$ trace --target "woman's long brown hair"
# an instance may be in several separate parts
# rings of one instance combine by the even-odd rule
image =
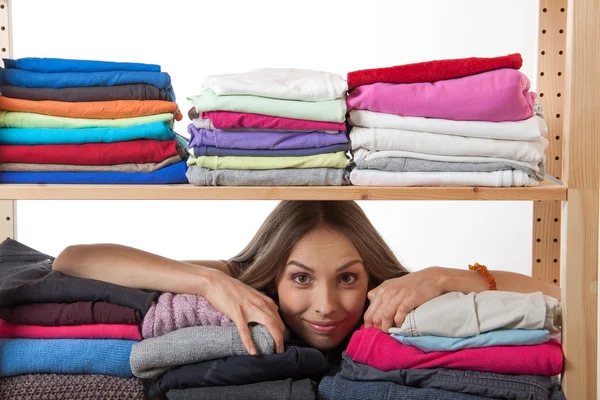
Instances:
[[[264,289],[275,280],[285,264],[294,245],[307,234],[319,227],[324,226],[331,228],[345,235],[354,245],[361,257],[365,268],[370,277],[370,289],[387,279],[403,276],[408,272],[398,260],[360,207],[354,201],[281,201],[264,222],[248,245],[238,254],[227,262],[237,279],[257,289]]]

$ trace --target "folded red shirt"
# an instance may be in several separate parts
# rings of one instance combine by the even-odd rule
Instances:
[[[177,154],[181,154],[177,140],[164,141],[150,140],[135,140],[133,141],[106,143],[76,144],[44,145],[0,145],[0,163],[24,163],[47,164],[90,165],[113,165],[127,163],[158,163]]]
[[[429,82],[463,77],[492,70],[504,68],[520,69],[522,65],[522,56],[518,53],[492,58],[469,58],[431,61],[383,68],[361,70],[348,73],[347,79],[349,90],[359,86],[371,84],[379,82],[390,83],[406,83]]]

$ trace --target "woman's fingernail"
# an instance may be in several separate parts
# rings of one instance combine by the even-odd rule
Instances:
[[[251,348],[250,351],[250,355],[256,355],[256,353],[257,353],[255,348]]]

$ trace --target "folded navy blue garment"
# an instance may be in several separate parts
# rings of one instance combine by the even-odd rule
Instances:
[[[386,381],[409,387],[436,389],[492,398],[498,398],[516,400],[548,400],[556,383],[555,377],[536,375],[511,375],[477,371],[470,371],[441,368],[421,369],[415,368],[400,370],[383,371],[354,361],[344,353],[338,376],[353,381]]]
[[[416,388],[407,386],[403,386],[392,382],[380,381],[364,381],[358,382],[345,379],[338,374],[334,377],[326,377],[321,380],[318,389],[318,398],[325,400],[361,400],[365,399],[376,400],[391,400],[395,399],[416,400],[478,400],[489,399],[488,397],[484,397],[429,388]]]
[[[277,149],[273,150],[265,149],[241,149],[219,148],[212,146],[206,146],[192,147],[194,152],[194,156],[198,157],[203,156],[252,156],[263,157],[270,156],[274,157],[297,156],[307,156],[344,151],[348,151],[348,144],[336,144],[322,147],[291,149]]]
[[[158,170],[151,173],[135,172],[0,172],[0,183],[25,184],[161,184],[184,183],[188,182],[185,174],[187,168],[185,160]]]
[[[157,87],[164,90],[169,96],[169,100],[175,101],[175,96],[169,74],[162,72],[134,71],[110,71],[88,72],[63,72],[53,73],[35,72],[18,69],[0,68],[1,85],[5,85],[26,87],[33,88],[59,88],[78,87],[111,86],[146,83]]]
[[[186,365],[168,371],[155,380],[148,393],[151,399],[164,398],[165,393],[173,389],[185,389],[198,387],[240,385],[245,385],[260,382],[282,380],[290,378],[297,379],[320,379],[329,370],[329,365],[322,353],[314,348],[289,346],[283,353],[269,355],[249,356],[235,356]]]
[[[59,72],[87,72],[110,71],[137,71],[160,72],[161,68],[159,65],[138,63],[101,61],[52,58],[42,58],[29,57],[17,59],[3,58],[5,68],[18,69],[36,72],[56,73]]]

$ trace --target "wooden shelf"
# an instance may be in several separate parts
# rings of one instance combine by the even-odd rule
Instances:
[[[355,186],[331,187],[198,187],[187,184],[167,185],[88,185],[0,184],[0,200],[196,200],[366,200],[528,200],[557,200],[562,201],[567,199],[567,188],[551,181],[544,181],[540,186],[534,187],[497,188],[483,187],[361,187]]]

